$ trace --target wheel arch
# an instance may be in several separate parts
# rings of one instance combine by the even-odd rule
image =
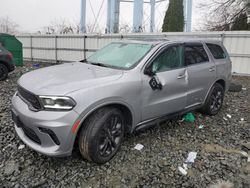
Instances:
[[[126,133],[130,133],[132,131],[133,125],[134,120],[133,113],[132,109],[126,104],[122,102],[111,102],[107,103],[104,103],[94,107],[93,109],[92,107],[90,111],[89,109],[87,113],[82,113],[85,115],[80,115],[80,123],[76,133],[74,134],[76,134],[74,142],[76,144],[77,141],[82,128],[85,121],[94,113],[98,110],[102,108],[109,107],[117,108],[117,109],[121,110],[121,111],[124,116],[125,122],[126,124],[125,129]]]
[[[207,92],[204,100],[203,103],[204,104],[206,100],[208,95],[212,88],[216,83],[220,83],[218,84],[222,85],[223,89],[224,87],[224,92],[226,88],[226,81],[224,79],[220,78],[218,79],[216,79],[212,85],[210,87]]]

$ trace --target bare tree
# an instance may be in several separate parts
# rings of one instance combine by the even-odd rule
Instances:
[[[13,34],[17,33],[17,31],[18,25],[7,16],[8,17],[0,17],[0,33],[4,33]]]
[[[206,15],[205,13],[206,20],[205,27],[206,30],[230,30],[230,29],[232,25],[235,21],[238,16],[244,13],[248,13],[248,12],[250,8],[250,1],[248,0],[212,0],[208,3],[201,3],[200,6],[204,9],[208,10]]]
[[[66,19],[62,19],[60,20],[56,20],[52,21],[50,25],[42,27],[42,31],[39,31],[39,33],[52,34],[72,34],[79,33],[79,24],[72,23],[66,20]]]

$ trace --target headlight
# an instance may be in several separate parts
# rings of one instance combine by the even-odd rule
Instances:
[[[64,97],[50,96],[39,96],[41,102],[45,110],[69,110],[73,109],[76,104],[74,100],[72,98],[68,97]]]

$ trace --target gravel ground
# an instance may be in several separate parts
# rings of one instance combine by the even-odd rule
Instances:
[[[126,139],[117,155],[109,162],[104,165],[97,165],[83,160],[76,149],[71,157],[63,158],[55,158],[47,157],[37,153],[26,146],[22,148],[23,143],[15,134],[10,112],[11,98],[15,91],[17,79],[24,73],[32,69],[34,69],[31,64],[26,64],[26,67],[18,68],[10,75],[8,80],[0,83],[0,187],[94,187],[208,187],[214,184],[218,181],[227,181],[232,183],[236,187],[250,187],[250,162],[247,164],[247,151],[250,155],[250,121],[249,117],[250,111],[250,77],[234,77],[233,80],[243,85],[246,89],[238,93],[228,93],[226,94],[223,108],[219,114],[213,117],[205,116],[195,113],[196,119],[196,123],[188,123],[184,122],[180,123],[164,124],[133,135],[129,135]],[[177,168],[183,165],[188,155],[192,151],[198,152],[194,163],[188,164],[187,175],[183,175]],[[143,144],[144,148],[140,151],[134,149],[135,145],[139,143]],[[199,128],[200,123],[204,125],[204,128]],[[244,146],[245,142],[249,144]]]

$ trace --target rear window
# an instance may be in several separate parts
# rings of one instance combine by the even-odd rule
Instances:
[[[215,59],[224,59],[226,58],[226,54],[220,45],[208,43],[206,43],[207,46]]]

